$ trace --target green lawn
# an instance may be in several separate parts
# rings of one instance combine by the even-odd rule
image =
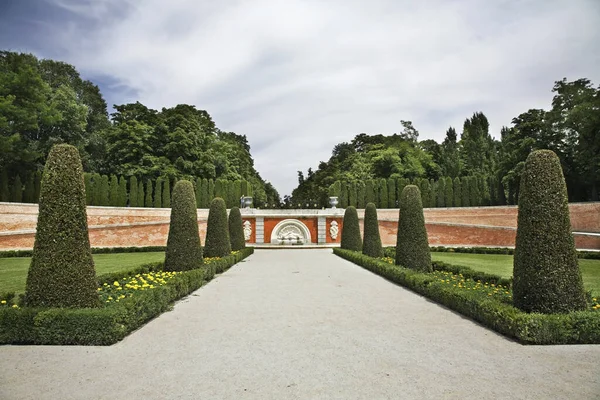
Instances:
[[[440,252],[442,253],[431,253],[433,261],[441,261],[450,264],[461,265],[469,267],[476,270],[505,277],[511,277],[513,270],[513,255],[478,254]],[[594,260],[580,259],[579,262],[586,290],[592,290],[594,294],[600,295],[600,260]]]
[[[93,255],[97,275],[101,275],[107,273],[132,269],[140,265],[164,260],[164,252],[138,252],[136,253],[102,254],[97,254]],[[27,257],[21,257],[17,258],[0,258],[0,293],[11,291],[18,293],[24,292],[28,269],[30,264],[31,258]]]

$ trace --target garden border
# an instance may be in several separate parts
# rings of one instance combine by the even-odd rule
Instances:
[[[508,247],[463,247],[441,246],[430,246],[430,252],[437,252],[459,253],[472,254],[489,254],[510,255],[514,255],[514,248]],[[577,250],[577,255],[579,259],[589,259],[600,260],[600,251]],[[395,246],[387,246],[383,248],[385,254],[390,257],[395,258]]]
[[[216,273],[222,272],[254,253],[254,248],[248,246],[236,253],[208,263],[205,267],[183,272],[170,279],[167,284],[137,294],[109,307],[78,309],[55,308],[47,309],[25,307],[21,308],[4,307],[0,308],[0,344],[84,345],[109,345],[117,342],[155,317],[170,309],[174,302],[196,290],[212,279]],[[132,270],[102,275],[97,278],[100,284],[140,273],[160,270],[163,262],[144,265]]]
[[[600,344],[600,311],[582,311],[565,314],[549,314],[525,313],[512,306],[493,299],[484,299],[474,293],[436,283],[430,274],[419,272],[391,264],[379,259],[365,256],[361,253],[335,248],[333,253],[395,283],[405,287],[480,323],[485,326],[501,334],[514,339],[523,344]],[[500,281],[507,280],[497,276],[478,272],[467,267],[451,266],[447,264],[436,262],[433,270],[444,270],[473,277],[482,276]]]

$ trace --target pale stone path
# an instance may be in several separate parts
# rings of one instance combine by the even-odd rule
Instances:
[[[64,347],[0,346],[0,399],[369,399],[600,399],[600,346],[520,346],[452,312],[331,254],[331,250],[262,250],[233,268],[118,344],[108,347]]]

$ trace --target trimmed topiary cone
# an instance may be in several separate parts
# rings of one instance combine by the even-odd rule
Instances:
[[[230,211],[228,220],[229,224],[229,233],[232,251],[237,251],[245,248],[245,239],[243,230],[242,219],[239,207],[233,207]]]
[[[400,197],[400,206],[396,250],[396,255],[395,264],[408,268],[426,272],[432,272],[432,265],[427,233],[424,221],[423,209],[421,195],[419,188],[414,185],[408,185],[403,190]]]
[[[84,181],[81,160],[77,149],[71,145],[61,144],[53,147],[48,156],[42,179],[39,203],[39,212],[32,259],[26,283],[25,302],[27,306],[38,307],[95,307],[100,305],[97,290],[96,275],[89,242]]]
[[[383,250],[379,231],[377,213],[375,205],[372,203],[368,203],[365,209],[364,224],[364,230],[363,247],[362,251],[365,255],[378,258],[383,257]]]
[[[355,207],[351,206],[346,208],[343,221],[341,237],[341,248],[354,251],[361,251],[363,246],[360,231],[358,215]]]
[[[207,231],[204,252],[204,257],[223,257],[229,255],[231,252],[231,247],[228,228],[227,215],[225,202],[221,197],[217,197],[212,200],[209,209],[209,214],[207,224]]]
[[[199,234],[197,218],[197,212],[194,189],[192,183],[186,180],[182,180],[177,182],[173,190],[169,231],[165,258],[164,269],[167,271],[183,271],[195,269],[201,267],[203,262],[201,244]]]
[[[516,307],[527,312],[552,313],[565,313],[586,308],[585,293],[571,229],[566,186],[559,159],[554,152],[547,150],[533,151],[528,157],[521,178],[518,206],[518,222],[514,258],[513,302]]]

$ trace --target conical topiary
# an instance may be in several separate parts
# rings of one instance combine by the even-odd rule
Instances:
[[[408,185],[403,190],[401,194],[396,249],[396,264],[404,267],[427,272],[432,272],[432,265],[427,233],[425,227],[421,194],[419,188],[414,185]]]
[[[527,312],[552,313],[565,313],[586,308],[586,300],[573,237],[571,231],[571,227],[566,186],[559,159],[554,152],[547,150],[537,150],[528,156],[521,178],[518,202],[518,223],[514,259],[513,303],[516,307]]]
[[[376,206],[372,203],[368,203],[365,209],[364,220],[364,228],[363,247],[362,251],[365,255],[378,258],[384,256],[379,230]]]
[[[358,215],[355,207],[350,206],[345,209],[341,235],[341,248],[354,251],[361,251],[363,246],[360,231]]]
[[[186,180],[182,180],[177,182],[173,190],[169,231],[165,256],[164,270],[169,271],[182,271],[200,268],[203,262],[201,244],[199,234],[197,216],[197,212],[194,189],[192,183]]]
[[[231,252],[231,247],[228,228],[227,215],[225,202],[221,197],[216,197],[210,203],[204,252],[204,257],[223,257],[229,255]]]
[[[245,248],[245,241],[243,229],[241,213],[239,207],[234,207],[230,209],[229,218],[229,233],[232,251],[237,251]]]
[[[27,278],[25,299],[27,306],[46,307],[94,307],[99,305],[95,272],[89,241],[83,175],[81,160],[77,149],[71,145],[62,144],[53,146],[48,156],[44,171],[39,202],[39,211],[32,259]]]

